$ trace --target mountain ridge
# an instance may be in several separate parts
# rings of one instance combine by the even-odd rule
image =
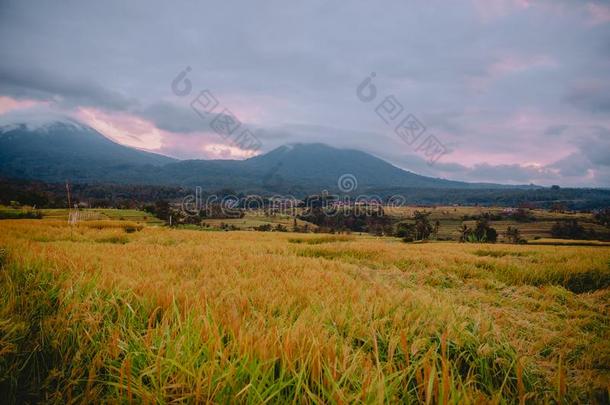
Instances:
[[[320,143],[295,143],[278,147],[266,153],[244,160],[212,160],[196,159],[180,160],[122,145],[108,138],[98,131],[75,120],[59,120],[43,125],[28,126],[27,122],[0,126],[0,174],[9,177],[55,182],[69,180],[73,182],[198,186],[210,189],[228,188],[253,191],[306,193],[323,190],[336,191],[338,179],[345,174],[355,177],[355,188],[349,191],[358,192],[379,188],[397,187],[404,188],[504,188],[527,187],[484,183],[470,183],[423,176],[398,167],[380,158],[356,149],[339,149]]]

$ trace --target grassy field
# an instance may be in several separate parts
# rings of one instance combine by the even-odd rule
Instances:
[[[397,221],[410,219],[416,210],[430,212],[430,219],[432,223],[439,221],[438,240],[458,240],[460,235],[459,228],[464,224],[473,228],[476,220],[463,218],[486,214],[499,215],[504,212],[504,208],[492,207],[469,207],[461,206],[415,207],[385,207],[385,214]],[[552,226],[558,221],[573,219],[578,221],[588,231],[592,230],[601,235],[608,235],[608,229],[598,224],[594,223],[592,213],[562,213],[539,209],[527,210],[532,217],[531,221],[524,222],[508,219],[490,221],[490,225],[499,232],[499,241],[504,241],[504,234],[509,226],[515,227],[520,230],[522,238],[533,242],[541,237],[550,240]],[[294,226],[293,217],[289,215],[277,214],[271,215],[261,210],[246,211],[244,218],[232,218],[202,219],[202,225],[209,230],[225,229],[244,230],[253,230],[260,226],[267,225],[273,228],[280,225],[289,230],[293,230]],[[149,213],[137,210],[91,208],[80,210],[82,221],[99,220],[124,220],[153,225],[163,225],[164,221],[160,220]],[[26,208],[17,209],[0,206],[0,218],[23,218],[32,213],[39,212],[43,219],[68,220],[68,209],[46,209],[34,210]],[[302,229],[305,225],[309,231],[314,231],[319,227],[312,223],[297,218],[297,226]],[[189,225],[185,228],[197,228]]]
[[[575,240],[565,239],[543,238],[538,239],[527,242],[532,245],[553,245],[562,246],[566,245],[577,246],[595,246],[610,247],[610,242],[601,241],[593,240]]]
[[[440,403],[576,401],[607,403],[610,386],[610,247],[457,244],[448,242],[405,244],[395,239],[366,236],[247,232],[203,232],[147,226],[130,221],[90,221],[71,228],[64,220],[0,220],[0,391],[9,402],[87,403],[92,402],[148,403],[192,402],[287,403],[415,402]]]
[[[476,219],[464,219],[483,214],[501,215],[505,211],[501,208],[493,207],[423,207],[412,207],[385,207],[385,214],[396,221],[409,220],[415,211],[421,211],[430,212],[430,221],[434,224],[438,219],[439,223],[438,240],[458,240],[460,235],[459,228],[464,224],[471,227],[475,227]],[[504,234],[509,226],[518,228],[521,233],[521,237],[529,241],[541,238],[551,238],[551,229],[556,222],[573,219],[578,221],[588,231],[594,230],[599,236],[608,234],[608,229],[594,222],[592,214],[588,213],[561,213],[538,209],[526,211],[532,216],[530,221],[519,221],[512,219],[492,220],[489,224],[499,232],[499,241],[504,241]],[[203,223],[206,228],[218,229],[224,226],[239,230],[252,230],[263,225],[269,225],[274,227],[280,224],[289,230],[293,230],[293,217],[286,215],[270,215],[262,211],[246,211],[244,218],[222,219],[203,219]],[[296,224],[301,228],[306,224],[310,231],[317,229],[316,225],[299,219]]]
[[[499,240],[503,241],[503,235],[509,226],[515,227],[519,229],[523,238],[527,240],[533,240],[537,238],[551,238],[551,227],[558,221],[576,220],[588,231],[592,230],[602,235],[606,235],[609,231],[601,225],[595,223],[592,214],[575,212],[556,212],[540,209],[526,210],[531,217],[530,221],[518,221],[513,219],[491,220],[489,225],[496,229],[500,236]],[[434,223],[437,219],[440,223],[438,238],[457,240],[459,236],[458,228],[463,224],[472,227],[477,222],[473,219],[463,219],[467,217],[471,217],[486,214],[506,216],[503,208],[495,207],[440,206],[435,207],[396,207],[387,209],[387,214],[398,219],[409,219],[416,210],[430,213],[430,220]]]
[[[252,230],[263,225],[269,225],[273,226],[281,225],[287,229],[292,230],[294,226],[294,220],[292,216],[286,215],[269,215],[259,211],[252,211],[250,212],[246,212],[244,218],[212,219],[204,219],[203,222],[207,227],[215,228],[219,228],[224,224],[235,228],[239,230]],[[306,225],[310,231],[316,230],[317,226],[311,223],[298,219],[297,220],[297,226],[302,227]]]
[[[123,220],[139,222],[143,222],[149,224],[157,224],[162,225],[164,222],[146,212],[134,209],[92,208],[90,209],[80,209],[79,212],[81,213],[83,221],[101,220]],[[22,207],[16,208],[4,206],[0,206],[0,219],[4,218],[17,219],[28,214],[39,213],[42,219],[61,220],[68,221],[68,210],[64,208],[33,209],[29,207]]]

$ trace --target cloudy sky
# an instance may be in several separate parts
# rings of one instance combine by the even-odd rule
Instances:
[[[261,140],[263,153],[283,144],[318,142],[364,150],[417,173],[461,180],[610,187],[610,1],[513,0],[329,1],[286,2],[282,1],[234,1],[189,3],[120,1],[89,2],[75,1],[41,2],[3,0],[0,7],[0,121],[49,114],[69,115],[89,124],[120,143],[181,158],[243,158],[252,154],[214,132],[209,125],[216,113],[231,115]],[[410,113],[426,128],[419,141],[433,135],[448,151],[431,166],[416,143],[408,144],[395,133],[396,126]],[[219,103],[210,114],[199,116],[190,106],[204,89]],[[374,100],[365,102],[357,87],[373,73]],[[188,67],[189,86],[176,77]]]

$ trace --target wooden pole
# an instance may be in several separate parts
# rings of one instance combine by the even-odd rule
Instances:
[[[70,190],[68,181],[66,180],[67,199],[68,203],[68,222],[70,222],[71,203],[71,201]]]
[[[70,192],[69,183],[66,179],[66,185],[68,204],[68,223],[70,227],[70,238],[72,241],[73,235],[73,227],[70,220],[71,220],[70,216],[71,212],[71,199]]]

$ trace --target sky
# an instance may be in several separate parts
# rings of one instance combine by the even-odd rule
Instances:
[[[184,159],[242,159],[286,144],[322,142],[336,147],[364,150],[405,169],[421,174],[457,180],[588,187],[610,187],[610,1],[536,0],[317,1],[297,2],[275,1],[171,2],[163,1],[46,2],[0,1],[0,122],[54,114],[73,117],[93,127],[119,143]],[[257,151],[250,150],[232,138],[246,129],[261,145]],[[238,128],[231,136],[214,130],[213,119],[233,119]],[[443,152],[432,159],[421,146],[428,139],[435,139]],[[405,138],[396,130],[403,122],[416,123]]]

